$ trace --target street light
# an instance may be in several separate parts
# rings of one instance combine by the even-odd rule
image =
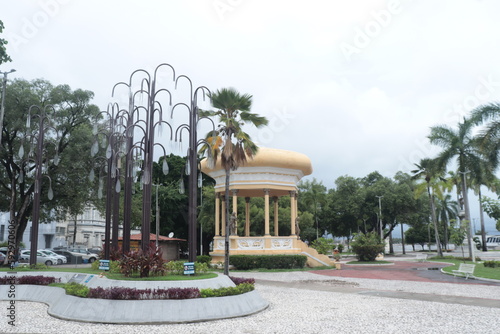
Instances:
[[[0,72],[0,74],[3,74],[3,83],[2,94],[0,112],[0,146],[2,141],[3,126],[3,122],[5,110],[5,95],[6,91],[7,75],[16,71],[15,69],[11,69],[10,71],[6,72]]]

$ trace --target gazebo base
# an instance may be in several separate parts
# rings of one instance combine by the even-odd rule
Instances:
[[[230,255],[303,255],[307,256],[307,261],[306,265],[309,267],[330,266],[334,266],[334,262],[327,256],[319,253],[295,236],[273,236],[243,237],[231,235],[229,239]],[[214,239],[214,250],[210,254],[212,257],[212,263],[224,263],[225,237],[217,235]]]

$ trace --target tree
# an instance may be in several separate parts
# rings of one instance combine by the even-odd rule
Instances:
[[[225,171],[226,231],[229,231],[230,216],[229,207],[229,188],[230,172],[236,170],[240,165],[244,165],[247,159],[252,159],[259,149],[247,133],[243,131],[242,126],[245,124],[252,124],[258,128],[267,125],[268,122],[266,118],[250,112],[252,101],[252,96],[247,94],[241,94],[233,88],[222,88],[214,93],[210,93],[209,96],[213,107],[217,109],[216,111],[201,111],[199,116],[217,117],[219,122],[217,129],[207,135],[207,144],[200,149],[202,153],[207,152],[209,161],[215,161],[220,158],[221,164]],[[225,257],[224,274],[229,276],[229,233],[226,233],[225,240]]]
[[[8,43],[5,39],[0,38],[0,65],[3,63],[10,62],[11,60],[10,56],[7,53],[5,45],[9,44]],[[0,34],[3,32],[4,26],[2,21],[0,19]]]
[[[319,213],[324,206],[326,202],[326,188],[320,181],[319,183],[314,177],[312,181],[307,180],[300,182],[298,186],[299,190],[299,203],[304,210],[312,211],[316,227],[316,239],[320,238],[319,237],[319,226],[318,217]]]
[[[458,202],[451,200],[451,194],[445,194],[442,196],[437,198],[438,202],[437,203],[437,214],[438,220],[440,220],[442,224],[443,228],[444,242],[445,247],[447,247],[449,240],[449,232],[448,234],[449,227],[448,227],[451,220],[458,216]]]
[[[443,172],[442,171],[437,163],[437,160],[426,159],[422,159],[419,164],[415,164],[418,169],[413,171],[415,178],[423,178],[425,181],[424,185],[425,185],[429,199],[430,208],[431,212],[431,217],[434,227],[435,239],[439,257],[443,256],[441,245],[439,237],[439,231],[437,221],[436,213],[434,196],[435,192],[441,193],[439,185],[435,184],[440,181],[440,176]],[[420,190],[416,189],[416,196],[419,196],[419,191]]]
[[[355,253],[359,261],[374,261],[379,254],[383,252],[385,247],[384,243],[380,240],[380,235],[374,231],[371,232],[355,234],[355,235],[351,244],[352,251]]]
[[[16,246],[18,246],[33,210],[34,178],[33,148],[34,139],[31,135],[32,129],[37,127],[37,121],[27,124],[28,111],[32,105],[41,107],[32,109],[31,117],[40,117],[38,111],[48,108],[52,129],[46,133],[43,158],[44,174],[50,177],[53,190],[53,200],[48,200],[49,184],[48,179],[44,177],[41,183],[41,203],[40,222],[46,222],[65,218],[67,214],[74,214],[82,211],[86,203],[92,199],[91,194],[93,185],[86,176],[91,168],[92,161],[87,154],[90,150],[93,139],[91,121],[99,114],[99,109],[90,103],[94,93],[80,89],[73,91],[66,85],[53,86],[47,81],[39,79],[30,82],[17,78],[7,88],[6,109],[2,145],[0,153],[0,193],[0,211],[9,211],[11,223],[16,230]]]
[[[468,190],[466,180],[466,173],[471,173],[471,175],[480,175],[483,164],[482,158],[478,149],[478,139],[473,137],[472,132],[476,123],[470,119],[465,119],[457,125],[459,126],[456,130],[444,125],[431,127],[431,132],[428,137],[431,143],[444,148],[438,155],[436,159],[438,166],[444,169],[450,163],[455,160],[462,178],[462,195],[464,200],[465,214],[465,219],[470,225],[470,210],[468,198]],[[467,231],[469,243],[469,254],[472,259],[472,241],[469,227]]]
[[[406,242],[412,245],[414,251],[415,249],[414,245],[417,244],[421,245],[422,249],[424,249],[424,247],[425,243],[429,241],[428,235],[429,235],[427,226],[424,224],[420,223],[411,227],[407,230],[405,232],[405,236]]]

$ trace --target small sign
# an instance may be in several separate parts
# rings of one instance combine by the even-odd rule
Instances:
[[[77,283],[81,283],[87,276],[87,274],[76,274],[67,282],[69,283],[73,282]]]
[[[110,261],[108,260],[98,260],[100,261],[99,264],[99,270],[102,270],[109,271],[110,267],[109,269]]]
[[[194,262],[187,262],[185,263],[184,264],[184,275],[190,275],[195,274],[195,266]]]

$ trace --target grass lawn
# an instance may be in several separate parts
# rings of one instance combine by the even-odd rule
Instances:
[[[471,261],[464,261],[467,263],[472,264],[476,264],[474,272],[474,277],[493,279],[500,280],[500,268],[494,268],[486,267],[481,263],[475,263]],[[428,261],[444,262],[453,264],[453,266],[448,266],[442,269],[444,271],[451,274],[453,270],[457,270],[460,264],[461,263],[465,263],[461,260],[451,259],[447,259],[432,258]]]
[[[210,272],[208,273],[198,274],[193,276],[189,275],[175,275],[171,274],[164,276],[156,276],[144,278],[136,277],[126,277],[119,273],[105,273],[105,276],[110,279],[123,280],[132,280],[155,281],[165,281],[188,280],[192,280],[207,279],[217,277],[217,273]],[[104,272],[101,270],[94,270],[90,268],[65,268],[53,266],[46,269],[34,269],[19,267],[14,270],[19,273],[32,271],[41,272],[62,272],[79,273],[99,275]],[[0,268],[0,273],[10,271],[10,269],[5,267]]]

